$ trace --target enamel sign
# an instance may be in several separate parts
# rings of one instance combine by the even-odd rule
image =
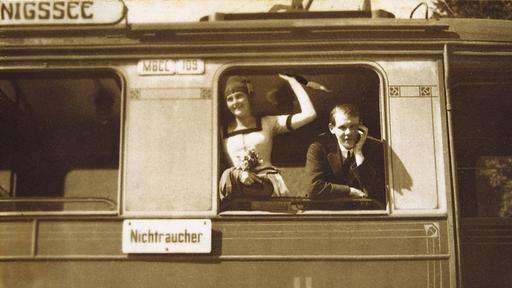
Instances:
[[[211,235],[211,219],[196,219],[176,220],[124,220],[123,224],[122,249],[123,253],[210,253],[212,240]]]
[[[176,60],[168,59],[146,59],[138,61],[138,75],[175,75],[173,74],[181,75],[197,75],[204,74],[205,69],[205,65],[203,60],[199,59],[180,59]]]
[[[33,25],[57,25],[90,24],[94,25],[103,24],[116,24],[124,18],[125,14],[124,4],[119,0],[83,0],[67,1],[45,0],[0,0],[0,26],[16,26],[20,25],[24,26]]]

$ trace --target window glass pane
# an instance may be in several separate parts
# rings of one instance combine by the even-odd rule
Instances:
[[[0,175],[0,211],[39,211],[116,210],[118,183],[121,85],[119,79],[111,73],[80,73],[47,72],[37,73],[4,74],[0,76]]]
[[[308,210],[385,210],[386,202],[383,144],[381,140],[379,101],[379,77],[373,70],[358,67],[344,68],[331,68],[256,67],[229,70],[221,77],[219,85],[219,160],[219,190],[221,201],[221,211],[238,210],[293,212]],[[363,149],[364,160],[357,155],[354,166],[342,165],[343,160],[348,158],[347,150],[342,152],[336,137],[329,128],[329,114],[336,104],[352,104],[359,109],[359,114],[353,136],[355,145],[360,136],[357,131],[363,125],[368,128],[368,136]],[[279,77],[278,73],[286,73],[295,77],[305,90],[318,116],[302,126],[296,119],[300,119],[301,112],[308,111],[307,106],[299,101],[297,95],[301,90],[294,88],[292,81]],[[349,186],[365,192],[365,198],[349,195]],[[245,102],[240,98],[239,91],[250,95]],[[254,177],[251,182],[244,182],[247,175]],[[299,123],[291,132],[286,122],[292,126]],[[341,131],[343,125],[333,126]],[[371,180],[363,178],[371,174]],[[357,169],[362,174],[353,174]]]
[[[512,127],[510,123],[510,117],[512,110],[512,99],[510,95],[512,84],[509,80],[502,81],[481,79],[472,79],[473,81],[463,81],[454,92],[454,131],[460,201],[462,205],[462,214],[467,217],[512,217],[512,148],[510,144],[512,140]]]

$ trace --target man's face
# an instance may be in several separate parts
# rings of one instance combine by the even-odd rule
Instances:
[[[334,126],[331,122],[329,125],[329,129],[332,134],[335,135],[339,143],[344,146],[348,150],[354,148],[360,137],[358,132],[359,124],[359,117],[349,117],[343,112],[339,110],[334,113]]]

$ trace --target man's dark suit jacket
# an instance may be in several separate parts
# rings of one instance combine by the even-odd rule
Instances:
[[[356,167],[344,164],[344,160],[338,142],[334,135],[325,133],[319,136],[309,147],[307,155],[306,169],[309,179],[309,194],[311,199],[323,199],[337,197],[347,197],[350,191],[349,187],[353,187],[366,192],[369,198],[376,200],[385,205],[386,190],[385,189],[385,182],[383,146],[379,141],[367,138],[363,146],[364,161],[360,166]]]

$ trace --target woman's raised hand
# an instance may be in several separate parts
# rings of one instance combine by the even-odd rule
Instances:
[[[290,81],[294,81],[292,80],[296,81],[297,80],[293,77],[283,74],[278,74],[280,78],[281,78],[289,82]]]

